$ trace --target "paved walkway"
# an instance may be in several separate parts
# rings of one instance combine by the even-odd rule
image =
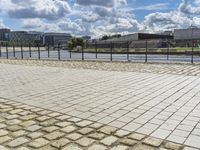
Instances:
[[[197,75],[193,76],[185,75],[178,75],[172,74],[168,71],[162,73],[128,72],[103,71],[80,69],[75,69],[48,67],[30,66],[18,65],[0,64],[0,97],[45,109],[59,112],[74,117],[111,126],[127,132],[135,132],[161,139],[170,141],[198,148],[200,148],[200,77]],[[192,66],[194,70],[198,70],[198,66],[194,67]]]

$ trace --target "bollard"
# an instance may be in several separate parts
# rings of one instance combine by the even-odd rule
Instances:
[[[113,58],[113,43],[111,41],[110,46],[110,59],[112,62]]]
[[[127,42],[127,61],[131,61],[129,59],[129,42]]]
[[[82,45],[82,60],[84,60],[84,49]]]
[[[192,39],[192,47],[191,60],[192,65],[194,62],[194,41]]]
[[[21,59],[23,59],[23,44],[21,44]]]
[[[40,61],[41,56],[40,58],[40,48],[39,44],[37,45],[38,49],[38,58]]]
[[[13,45],[13,55],[14,59],[16,56],[15,49],[15,45]]]
[[[2,52],[1,53],[2,49],[1,51],[2,47],[0,42],[0,57],[3,55],[1,54]]]
[[[97,42],[95,42],[95,46],[96,56],[96,60],[98,57],[98,51]]]
[[[29,57],[31,58],[32,57],[31,50],[31,45],[29,43]]]
[[[9,58],[8,53],[8,44],[6,42],[6,58],[8,59]]]
[[[145,57],[145,61],[147,64],[147,59],[148,59],[147,55],[148,51],[148,41],[146,39],[146,50]]]
[[[48,58],[50,58],[50,45],[48,43],[48,50],[47,48],[48,52]]]
[[[60,60],[60,44],[58,44],[58,60]]]

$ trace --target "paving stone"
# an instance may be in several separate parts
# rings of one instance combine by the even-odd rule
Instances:
[[[103,124],[99,123],[94,123],[90,125],[88,125],[92,128],[98,129],[103,126]]]
[[[109,135],[113,133],[117,130],[117,128],[109,126],[105,126],[101,128],[98,130],[98,131]]]
[[[183,150],[199,150],[199,149],[188,147],[184,147]]]
[[[140,144],[138,146],[137,144],[134,148],[134,150],[159,150],[156,148],[151,146]]]
[[[42,122],[47,120],[51,118],[47,116],[41,116],[37,118],[36,119],[36,120]]]
[[[17,150],[31,150],[29,148],[25,147],[21,147],[19,148],[15,149]]]
[[[40,139],[37,139],[29,143],[29,146],[35,148],[39,148],[44,146],[48,144],[50,142],[48,141],[47,140],[43,138],[38,138]]]
[[[26,121],[31,120],[39,116],[35,115],[26,115],[28,116],[24,116],[19,119]]]
[[[66,137],[71,140],[75,140],[74,141],[81,138],[83,136],[81,134],[77,133],[72,133],[66,136]]]
[[[128,150],[129,148],[129,147],[122,145],[119,145],[115,146],[109,150]]]
[[[64,136],[65,134],[61,132],[57,131],[53,132],[44,136],[46,138],[49,140],[55,140]]]
[[[105,136],[105,134],[101,133],[93,133],[87,136],[96,140],[102,140]]]
[[[127,135],[131,133],[128,131],[122,130],[118,130],[115,134],[115,136],[122,137],[126,136]]]
[[[46,127],[41,130],[47,132],[49,133],[59,129],[58,127],[54,126],[49,126],[51,127]]]
[[[28,140],[22,137],[20,137],[11,141],[7,144],[9,147],[14,148],[22,145],[28,142]]]
[[[62,150],[84,150],[76,145],[71,144],[67,146]]]
[[[158,139],[150,137],[146,138],[143,142],[144,143],[148,145],[149,145],[153,146],[158,147],[162,144],[163,140]]]
[[[91,128],[86,128],[88,127],[84,128],[83,128],[78,131],[80,133],[84,135],[86,135],[92,132],[94,130]]]
[[[6,124],[0,123],[0,129],[2,129],[6,127]]]
[[[15,125],[20,123],[21,121],[17,119],[12,119],[14,120],[10,120],[6,121],[6,124],[9,125]]]
[[[72,124],[71,122],[60,122],[56,124],[58,127],[64,127],[68,126]]]
[[[87,147],[94,143],[95,141],[95,140],[85,137],[82,138],[76,141],[76,143],[82,146]]]
[[[9,126],[8,125],[7,130],[14,132],[16,131],[23,130],[23,127],[18,125],[11,125],[13,126]]]
[[[145,138],[145,135],[136,133],[134,133],[129,136],[127,137],[129,138],[141,141],[141,140]]]
[[[62,121],[63,121],[71,117],[67,115],[62,115],[57,117],[55,118]]]
[[[96,144],[92,145],[92,146],[87,149],[89,150],[106,150],[107,148],[105,146],[97,144]]]
[[[0,145],[0,150],[10,150],[5,147]]]
[[[7,135],[8,133],[8,131],[6,130],[0,129],[0,137],[3,136]]]
[[[173,150],[177,150],[181,149],[182,145],[170,142],[168,142],[165,144],[165,148],[172,149]]]
[[[24,130],[20,130],[12,133],[12,136],[17,137],[23,136],[28,134],[29,133]]]
[[[36,122],[31,120],[27,121],[26,121],[19,124],[20,125],[24,127],[28,127],[32,125],[36,124]]]
[[[137,142],[137,141],[129,139],[121,139],[120,142],[121,143],[125,145],[132,146],[138,143]]]
[[[107,146],[110,146],[115,143],[115,142],[119,139],[113,136],[109,136],[100,141],[101,143]]]
[[[83,127],[87,126],[93,123],[90,121],[84,120],[75,124],[78,125],[76,126]]]
[[[58,120],[57,120],[53,118],[48,120],[47,120],[43,122],[40,122],[40,125],[47,127],[48,126],[54,125]]]
[[[51,144],[53,147],[60,148],[68,144],[69,143],[71,142],[67,139],[65,138],[60,139],[55,141]]]
[[[1,137],[0,138],[0,144],[2,144],[11,140],[12,138],[8,136],[3,136]]]
[[[61,113],[55,112],[48,114],[48,116],[53,117],[57,117],[61,115]]]
[[[76,127],[72,126],[68,126],[66,127],[61,129],[61,131],[65,132],[66,133],[70,133],[76,130]]]
[[[27,136],[32,139],[35,139],[40,137],[43,136],[43,133],[39,132],[34,132],[27,135]]]
[[[37,125],[34,125],[27,127],[26,130],[33,132],[37,131],[42,128],[41,126]]]

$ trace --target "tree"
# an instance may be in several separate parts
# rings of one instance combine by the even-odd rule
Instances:
[[[84,44],[84,40],[81,38],[77,38],[75,37],[73,38],[68,42],[67,47],[71,50],[77,47],[78,46],[82,46],[83,48]]]

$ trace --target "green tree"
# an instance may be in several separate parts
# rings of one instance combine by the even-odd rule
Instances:
[[[68,42],[67,47],[72,50],[73,49],[77,47],[78,46],[82,46],[83,48],[84,44],[84,40],[81,38],[77,38],[75,37],[73,38]]]

